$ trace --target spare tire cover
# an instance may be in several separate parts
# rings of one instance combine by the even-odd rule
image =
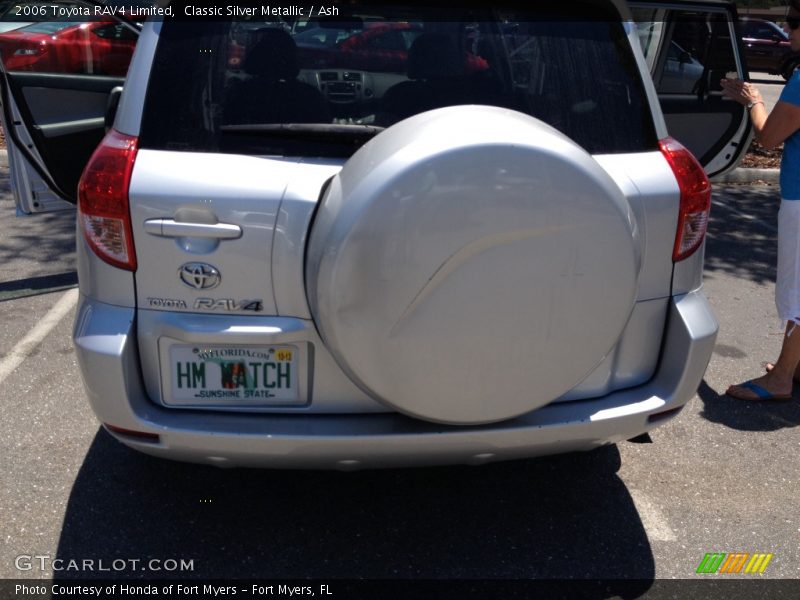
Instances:
[[[332,181],[321,202],[309,237],[306,266],[307,292],[312,315],[326,345],[344,371],[369,395],[402,413],[426,420],[452,424],[477,424],[509,419],[547,404],[582,381],[615,345],[633,308],[640,262],[640,248],[634,217],[622,192],[591,156],[560,132],[527,115],[493,106],[457,106],[422,113],[394,125],[360,148]]]

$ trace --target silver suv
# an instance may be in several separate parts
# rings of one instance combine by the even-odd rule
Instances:
[[[339,4],[336,18],[235,22],[182,17],[183,6],[174,5],[175,18],[145,22],[126,80],[100,75],[21,70],[4,74],[3,104],[14,184],[22,213],[78,205],[78,268],[81,296],[73,339],[90,403],[105,428],[124,444],[154,456],[226,466],[351,468],[492,461],[595,448],[639,435],[675,416],[696,391],[712,352],[717,326],[701,289],[704,238],[710,205],[708,174],[730,168],[746,145],[749,129],[742,106],[723,99],[716,83],[729,70],[746,76],[733,33],[734,9],[726,3],[637,3],[632,8],[619,2],[576,2],[566,11],[550,6],[386,8]],[[667,53],[677,43],[696,58],[690,86],[668,85]]]

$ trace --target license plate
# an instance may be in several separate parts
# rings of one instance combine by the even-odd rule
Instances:
[[[171,375],[171,396],[166,403],[181,405],[266,406],[304,403],[298,392],[299,353],[297,347],[289,345],[273,346],[222,346],[174,345],[169,348]]]

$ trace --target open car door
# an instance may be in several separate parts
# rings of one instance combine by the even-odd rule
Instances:
[[[96,3],[75,0],[42,7],[42,3],[15,2],[21,13],[28,9],[32,23],[0,34],[0,116],[6,137],[11,181],[19,215],[74,208],[77,200],[77,185],[84,166],[105,133],[105,118],[111,98],[117,96],[122,85],[139,35],[139,27],[133,23],[113,16],[94,16]]]
[[[747,150],[752,136],[752,130],[746,109],[734,101],[723,97],[720,80],[735,73],[742,80],[748,79],[735,4],[723,1],[639,0],[630,3],[644,53],[652,75],[670,135],[692,151],[711,177],[733,169]]]

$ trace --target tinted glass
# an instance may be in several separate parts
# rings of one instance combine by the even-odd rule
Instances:
[[[371,136],[400,120],[431,109],[460,104],[489,104],[525,112],[557,128],[591,153],[637,152],[657,147],[652,118],[625,30],[617,18],[571,3],[569,15],[532,13],[525,10],[462,9],[451,7],[440,13],[430,8],[424,15],[369,7],[369,18],[349,15],[336,21],[304,23],[165,22],[151,72],[140,140],[142,148],[313,156],[348,156]],[[586,15],[586,20],[576,21],[575,15]]]

